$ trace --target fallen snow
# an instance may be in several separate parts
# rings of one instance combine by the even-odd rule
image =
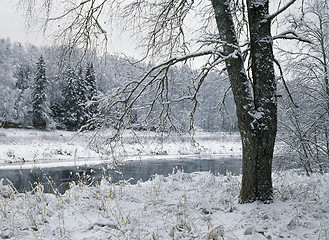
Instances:
[[[104,143],[111,133],[106,131],[100,132],[95,136],[95,132],[78,133],[63,131],[43,131],[16,129],[0,129],[0,168],[25,168],[66,166],[92,164],[97,164],[107,162],[111,162],[115,159],[120,161],[150,159],[156,155],[158,159],[178,158],[182,156],[187,157],[196,155],[210,156],[210,155],[233,156],[241,156],[241,143],[239,134],[235,133],[206,133],[200,132],[196,134],[195,138],[196,142],[191,142],[191,137],[188,135],[169,135],[160,136],[153,132],[139,132],[135,133],[129,132],[124,135],[121,142],[116,143],[114,147]]]
[[[48,194],[43,193],[41,186],[35,188],[33,192],[21,193],[15,193],[15,189],[0,183],[0,237],[4,239],[144,239],[275,239],[329,239],[329,174],[307,177],[292,171],[274,174],[275,199],[273,204],[262,204],[257,202],[250,204],[238,204],[238,197],[240,185],[240,177],[228,174],[216,176],[207,172],[187,174],[179,171],[167,177],[156,176],[151,180],[133,185],[127,183],[113,184],[104,179],[98,186],[88,186],[77,183],[62,195]]]
[[[14,187],[5,184],[5,180],[0,180],[0,238],[5,239],[157,239],[274,239],[329,239],[329,174],[322,175],[314,174],[308,177],[296,171],[274,172],[273,177],[275,198],[273,203],[265,205],[257,202],[250,204],[239,204],[238,199],[241,177],[230,175],[214,175],[208,172],[186,173],[179,171],[165,177],[156,175],[151,180],[133,185],[128,182],[111,183],[110,179],[103,179],[99,185],[87,186],[79,182],[71,184],[71,188],[63,194],[44,193],[43,186],[37,186],[30,192],[18,193]],[[90,162],[112,160],[109,154],[110,149],[101,145],[101,138],[90,143],[92,133],[78,135],[64,131],[44,132],[29,130],[10,130],[0,129],[0,168],[31,167],[43,164],[49,166],[68,164],[79,164]],[[160,138],[151,132],[140,133],[140,138],[136,139],[133,134],[128,134],[123,137],[125,144],[116,146],[117,156],[132,156],[137,159],[149,158],[155,155],[169,158],[174,156],[207,155],[241,155],[241,145],[238,134],[213,133],[198,133],[195,137],[198,143],[191,144],[189,136],[175,136]]]

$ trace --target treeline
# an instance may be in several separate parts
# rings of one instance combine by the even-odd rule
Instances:
[[[124,82],[130,81],[141,75],[153,65],[130,64],[126,59],[113,56],[106,56],[106,61],[102,58],[98,58],[86,56],[82,58],[83,53],[75,49],[69,61],[60,58],[58,49],[48,47],[38,48],[34,46],[23,46],[18,43],[11,43],[9,39],[0,39],[0,127],[16,127],[46,129],[62,129],[74,131],[81,129],[93,129],[103,125],[111,125],[111,122],[103,124],[106,119],[106,114],[116,114],[107,112],[106,105],[102,100],[114,93],[119,85]],[[205,131],[233,131],[237,130],[234,105],[232,95],[226,93],[229,88],[228,82],[220,76],[214,73],[208,76],[198,96],[198,110],[194,115],[194,120],[196,127]],[[185,83],[191,81],[197,73],[186,65],[169,71],[171,94],[179,96],[189,92],[191,86]],[[170,112],[179,130],[187,130],[190,123],[191,104],[183,101],[172,105]],[[151,126],[143,122],[145,114],[142,109],[133,109],[131,120],[126,126],[138,129],[156,129],[158,125],[154,121]],[[142,103],[153,97],[145,95],[138,101]]]

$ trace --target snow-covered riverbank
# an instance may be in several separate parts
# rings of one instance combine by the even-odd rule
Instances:
[[[212,155],[241,156],[241,144],[239,134],[235,133],[206,133],[200,132],[195,135],[196,142],[192,144],[190,135],[180,135],[160,136],[153,132],[138,132],[138,138],[130,132],[124,135],[122,142],[118,143],[114,146],[103,144],[109,135],[105,132],[99,132],[96,138],[93,132],[77,134],[73,132],[59,131],[53,131],[47,132],[43,131],[16,129],[0,129],[0,168],[31,168],[36,166],[42,167],[70,166],[74,165],[95,164],[113,161],[113,156],[118,160],[137,160],[148,159],[154,157],[168,159],[198,155],[203,155],[208,156]]]
[[[275,196],[274,203],[265,205],[260,203],[239,204],[238,199],[241,177],[230,175],[214,175],[208,172],[186,173],[179,171],[165,177],[156,175],[151,180],[133,185],[123,182],[114,184],[106,180],[95,186],[87,186],[79,182],[75,183],[64,194],[44,193],[43,186],[36,186],[32,192],[18,193],[14,187],[0,179],[0,239],[70,239],[74,240],[89,239],[197,239],[203,240],[224,239],[247,239],[251,240],[264,239],[329,239],[329,174],[321,175],[313,174],[310,178],[296,171],[274,172],[273,177]],[[98,161],[113,161],[110,149],[103,146],[102,142],[106,137],[101,137],[90,144],[92,133],[78,134],[63,131],[43,132],[33,130],[7,129],[0,129],[0,168],[29,168],[35,166],[75,165]],[[238,134],[214,133],[197,133],[195,137],[197,143],[191,144],[189,136],[175,136],[160,138],[149,132],[141,132],[138,140],[131,134],[125,135],[123,139],[124,145],[119,144],[115,149],[114,156],[121,160],[126,159],[145,159],[155,156],[159,159],[173,158],[179,156],[189,157],[193,155],[204,156],[230,155],[237,156],[241,155],[241,146]]]

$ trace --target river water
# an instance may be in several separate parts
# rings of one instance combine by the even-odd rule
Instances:
[[[0,179],[4,179],[5,184],[10,184],[20,192],[29,191],[35,187],[37,183],[41,183],[44,187],[44,192],[57,192],[62,193],[69,188],[71,181],[82,181],[88,184],[93,184],[99,181],[104,177],[109,179],[115,183],[122,181],[128,181],[133,184],[140,180],[146,181],[156,174],[166,176],[177,170],[182,170],[187,173],[205,171],[209,171],[216,174],[225,174],[228,170],[235,174],[239,174],[241,167],[241,158],[233,157],[220,157],[213,158],[199,158],[193,159],[189,158],[185,159],[183,158],[166,160],[162,159],[157,159],[137,161],[129,161],[114,168],[105,163],[97,165],[47,168],[0,170]]]

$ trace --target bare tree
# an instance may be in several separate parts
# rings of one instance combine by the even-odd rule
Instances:
[[[305,1],[303,12],[291,15],[287,20],[296,33],[308,40],[299,44],[300,50],[298,54],[286,49],[283,49],[290,63],[287,68],[293,76],[293,80],[290,84],[291,89],[297,102],[300,107],[298,110],[290,107],[290,104],[285,103],[284,106],[283,122],[284,138],[290,148],[298,155],[298,159],[308,173],[315,171],[323,172],[329,164],[329,128],[329,64],[329,6],[326,0],[318,0],[314,1]]]
[[[158,64],[147,70],[143,75],[136,79],[129,79],[108,98],[106,109],[107,117],[115,119],[117,129],[123,128],[131,118],[134,109],[143,109],[145,120],[151,118],[151,122],[157,121],[163,126],[168,125],[175,128],[175,120],[171,116],[171,105],[185,100],[190,103],[191,111],[190,116],[192,129],[194,116],[198,106],[198,94],[208,74],[213,71],[226,72],[229,78],[236,106],[236,110],[243,148],[242,183],[240,198],[241,203],[259,200],[265,202],[271,201],[273,197],[272,183],[271,179],[273,152],[277,129],[277,98],[276,91],[277,81],[274,70],[273,39],[271,32],[271,24],[275,18],[297,0],[279,1],[276,12],[269,14],[269,0],[211,0],[210,2],[190,0],[171,0],[149,1],[140,0],[128,1],[112,1],[104,0],[66,1],[72,5],[57,17],[50,17],[51,0],[41,1],[46,5],[46,22],[60,21],[68,23],[61,28],[61,37],[73,34],[72,38],[69,43],[74,46],[81,44],[85,47],[90,46],[91,36],[97,37],[101,34],[106,34],[100,20],[100,15],[104,9],[109,9],[118,4],[123,11],[122,18],[129,30],[135,33],[140,32],[145,38],[143,42],[146,48],[145,59],[154,59]],[[170,94],[170,81],[168,74],[173,66],[187,63],[194,59],[201,59],[204,63],[196,77],[188,84],[187,92],[177,97]],[[292,32],[284,32],[274,38],[298,39],[297,35]],[[141,97],[150,93],[152,97],[148,103],[139,103]],[[152,114],[158,108],[158,114]]]

